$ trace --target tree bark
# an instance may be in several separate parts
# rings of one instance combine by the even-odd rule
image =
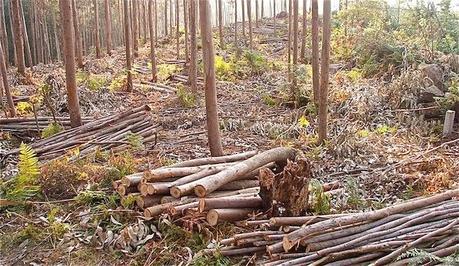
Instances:
[[[59,0],[61,18],[63,30],[63,36],[64,52],[66,60],[65,61],[66,78],[67,96],[68,106],[71,123],[71,127],[77,127],[82,125],[82,121],[80,113],[79,101],[78,97],[75,73],[75,61],[74,38],[73,26],[72,7],[70,0]]]
[[[242,33],[244,38],[246,38],[245,20],[245,0],[241,0],[242,16]]]
[[[292,29],[293,39],[293,54],[292,81],[292,98],[295,102],[296,105],[297,99],[297,92],[298,94],[297,85],[297,78],[296,76],[298,60],[298,37],[299,27],[298,27],[299,9],[298,0],[292,0],[293,2],[293,25]]]
[[[261,208],[262,204],[262,199],[257,196],[255,197],[234,197],[212,198],[203,198],[199,200],[199,204],[198,211],[201,212],[207,211],[213,209],[217,209],[221,208],[225,209],[232,208]]]
[[[218,173],[196,181],[195,191],[196,195],[200,197],[204,197],[210,193],[216,190],[223,185],[232,181],[236,180],[240,177],[252,171],[269,163],[274,162],[284,162],[288,159],[294,159],[296,153],[293,149],[287,148],[275,148],[254,156],[246,160],[236,164]]]
[[[180,15],[179,0],[176,0],[175,5],[175,15],[176,33],[176,50],[177,60],[180,59],[180,31],[179,27],[180,23]]]
[[[100,36],[99,21],[99,16],[98,1],[96,0],[93,1],[94,7],[95,19],[94,24],[95,22],[95,42],[96,54],[96,58],[101,58]]]
[[[211,10],[209,0],[200,0],[199,4],[202,41],[203,58],[205,79],[205,88],[206,108],[207,122],[208,140],[211,153],[212,156],[223,156],[223,150],[221,140],[221,135],[219,125],[217,102],[217,93],[215,71],[215,53],[212,35],[211,18]]]
[[[312,17],[311,21],[312,25],[312,72],[313,78],[312,76],[313,90],[313,97],[315,105],[318,106],[319,104],[320,79],[319,58],[319,23],[318,4],[318,0],[312,0]]]
[[[7,72],[4,54],[1,42],[0,43],[0,71],[2,82],[2,87],[0,87],[0,93],[2,104],[0,105],[3,105],[3,91],[4,89],[5,93],[7,100],[7,104],[8,102],[10,116],[12,117],[16,116],[15,108],[8,82]]]
[[[220,47],[223,49],[225,46],[224,42],[223,29],[223,5],[222,0],[218,0],[218,21],[219,33]]]
[[[302,42],[300,54],[300,57],[303,62],[305,62],[305,55],[306,45],[307,27],[307,0],[303,0],[303,6],[302,29]]]
[[[15,41],[14,39],[16,50],[15,48],[18,73],[25,77],[25,67],[24,46],[24,42],[22,25],[23,25],[21,17],[19,0],[11,0],[11,4],[10,6],[12,13],[13,30],[15,37]]]
[[[157,0],[154,0],[154,12],[155,18],[154,16],[155,22],[155,30],[154,35],[155,41],[155,45],[157,45],[158,41],[158,13],[157,4]]]
[[[213,209],[208,212],[206,219],[208,223],[212,226],[216,225],[220,222],[230,222],[247,219],[250,213],[254,213],[255,209]],[[264,250],[264,247],[262,247],[262,250]]]
[[[134,54],[133,52],[134,57],[138,57],[138,16],[137,11],[138,13],[137,2],[139,0],[132,0],[132,32],[133,46]]]
[[[190,11],[189,10],[190,18],[190,58],[189,77],[189,81],[191,88],[191,89],[195,94],[197,91],[197,48],[196,25],[196,1],[192,0],[191,0],[189,5]]]
[[[251,0],[247,0],[247,13],[248,17],[249,35],[249,48],[252,49],[253,49],[253,44],[252,27],[252,18],[251,13],[252,13],[251,9],[252,3],[251,5]]]
[[[33,64],[31,51],[27,28],[26,22],[25,20],[23,7],[21,1],[19,1],[19,5],[22,27],[24,44],[26,59],[27,66],[31,67]]]
[[[14,29],[13,20],[14,13],[12,7],[12,2],[10,2],[9,7],[9,11],[8,22],[10,26],[10,30],[12,41],[13,62],[13,65],[16,66],[18,65],[17,61],[16,48],[16,37]]]
[[[330,0],[324,0],[323,25],[323,32],[321,64],[320,86],[319,109],[318,114],[319,116],[318,143],[323,144],[327,137],[327,127],[328,105],[328,98],[329,76],[330,47],[331,25],[331,5]]]
[[[277,36],[277,25],[276,10],[276,0],[273,0],[273,12],[274,16],[273,14],[274,26],[274,36]]]
[[[152,82],[156,82],[157,80],[157,64],[156,60],[155,43],[156,41],[154,37],[155,35],[153,21],[153,4],[152,0],[150,0],[148,6],[148,18],[150,34],[150,51],[151,55],[150,55],[152,67]]]
[[[164,3],[164,28],[165,36],[168,36],[168,8],[167,3],[168,5],[168,0],[165,0]]]
[[[126,90],[129,92],[133,91],[132,90],[132,78],[131,51],[131,35],[130,28],[131,30],[129,11],[129,0],[124,0],[124,19],[125,23],[124,27],[125,41],[125,47],[126,67],[127,75],[126,86]]]
[[[188,31],[189,24],[188,17],[188,4],[187,0],[183,0],[183,12],[184,22],[185,48],[185,63],[186,65],[189,61],[189,45],[188,40],[189,36]]]
[[[237,0],[235,0],[234,3],[234,36],[234,46],[236,47],[236,51],[238,47],[238,9]]]
[[[5,20],[6,14],[5,16],[4,2],[2,1],[0,1],[0,40],[3,48],[5,65],[7,69],[9,65],[9,60],[8,41],[8,36],[6,28],[6,24]]]
[[[77,11],[76,7],[75,0],[72,0],[72,10],[73,24],[75,39],[75,49],[76,61],[78,68],[82,69],[84,67],[83,58],[83,54],[82,49],[83,51],[82,39],[80,33],[78,19]]]
[[[259,1],[257,0],[255,0],[255,25],[256,23],[255,27],[258,28],[259,26]]]
[[[112,55],[112,51],[111,53],[112,47],[112,25],[110,0],[105,0],[105,25],[106,41],[107,53],[110,57]]]

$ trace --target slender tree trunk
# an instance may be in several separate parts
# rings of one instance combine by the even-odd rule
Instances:
[[[33,2],[32,1],[30,6],[31,8],[31,17],[30,19],[31,23],[32,43],[32,47],[33,61],[34,65],[38,64],[37,42],[37,38],[36,13],[37,12],[36,8],[36,4]]]
[[[242,16],[242,29],[243,37],[246,38],[245,20],[245,0],[241,0]]]
[[[112,28],[111,15],[111,11],[110,0],[105,0],[105,24],[106,42],[107,52],[111,57],[112,51],[111,53],[112,47]]]
[[[266,1],[262,0],[261,3],[261,19],[265,18],[264,17],[264,12],[265,14],[264,9],[264,2]]]
[[[307,0],[303,0],[303,8],[302,27],[302,42],[301,46],[300,57],[303,62],[305,62],[305,55],[306,45],[307,27]]]
[[[250,49],[253,49],[253,44],[252,27],[252,13],[251,9],[252,3],[251,5],[251,0],[247,0],[247,13],[248,17],[249,35],[249,45]]]
[[[94,5],[95,21],[94,20],[95,26],[95,40],[96,54],[96,58],[101,58],[100,38],[99,19],[99,15],[98,2],[99,1],[95,0],[93,1]]]
[[[184,22],[184,26],[185,44],[185,63],[186,65],[189,61],[189,45],[188,41],[189,37],[188,30],[189,23],[188,18],[188,2],[187,0],[183,0]]]
[[[5,94],[7,99],[7,104],[8,102],[10,116],[12,117],[16,116],[15,108],[10,89],[8,83],[7,71],[6,66],[4,54],[2,46],[0,41],[0,72],[3,86],[0,85],[0,93],[2,104],[0,105],[3,105],[3,90],[5,90]]]
[[[218,20],[219,34],[220,46],[223,50],[225,46],[224,42],[223,29],[223,5],[222,0],[218,0]]]
[[[313,94],[314,102],[318,107],[319,101],[320,81],[319,58],[319,25],[318,4],[318,0],[312,0],[312,17],[311,21],[312,25],[311,32],[312,30],[312,70],[313,78],[312,76],[313,90]]]
[[[146,0],[142,0],[143,14],[143,33],[143,37],[145,44],[148,38],[149,31],[147,13],[147,7],[145,1]],[[147,0],[149,1],[151,0]]]
[[[165,0],[164,3],[165,10],[164,11],[164,23],[165,29],[164,27],[165,36],[169,35],[168,34],[168,8],[167,3],[168,5],[168,0]]]
[[[287,60],[288,66],[288,82],[291,82],[292,78],[291,72],[292,74],[291,67],[291,61],[292,55],[291,57],[292,45],[292,4],[292,0],[288,0],[288,39],[287,50],[288,48],[287,54],[288,58]]]
[[[255,22],[256,26],[254,27],[258,28],[259,26],[259,1],[257,0],[255,0],[255,14],[256,12],[255,16],[256,14],[255,18]]]
[[[131,52],[131,41],[130,43],[131,37],[131,31],[130,33],[131,27],[131,22],[129,14],[129,0],[124,0],[124,19],[125,23],[124,27],[125,37],[125,43],[126,69],[127,75],[126,88],[128,92],[132,92],[132,77]]]
[[[25,67],[24,46],[24,42],[22,26],[22,21],[21,17],[19,0],[11,0],[11,5],[10,7],[12,11],[13,16],[12,21],[13,19],[13,31],[15,36],[16,56],[17,65],[18,69],[18,73],[24,76],[25,76]]]
[[[61,61],[61,53],[59,36],[58,31],[55,14],[54,12],[50,12],[53,14],[51,15],[53,31],[55,48],[56,56],[57,61]]]
[[[74,38],[73,25],[72,6],[70,0],[60,0],[59,2],[61,18],[63,30],[63,36],[64,52],[66,60],[65,61],[66,78],[67,96],[68,106],[71,123],[71,127],[76,127],[82,125],[76,81],[75,72],[75,59]]]
[[[44,35],[44,40],[46,47],[46,52],[45,50],[46,58],[45,60],[47,64],[51,63],[51,46],[50,37],[49,33],[48,26],[45,19],[43,19]]]
[[[154,16],[155,22],[155,30],[154,35],[155,41],[155,45],[157,45],[158,41],[158,13],[157,4],[157,0],[154,0],[154,12],[155,18]]]
[[[14,29],[13,18],[13,14],[14,14],[12,6],[12,2],[10,0],[9,5],[9,13],[8,20],[10,27],[10,35],[12,39],[12,43],[13,61],[13,65],[16,66],[18,65],[17,58],[16,49],[17,51],[16,44],[16,37]]]
[[[180,28],[179,30],[180,15],[179,10],[180,12],[179,4],[179,0],[176,0],[175,5],[176,3],[175,10],[175,14],[176,32],[176,51],[177,59],[180,59]]]
[[[77,11],[76,7],[75,0],[72,0],[72,10],[73,24],[75,39],[75,49],[76,61],[78,68],[82,68],[84,67],[83,60],[83,54],[82,52],[83,48],[82,39],[80,33],[78,19]]]
[[[191,88],[192,91],[196,93],[197,91],[197,53],[196,20],[196,2],[195,0],[191,0],[189,4],[190,12],[189,10],[190,18],[190,22],[189,20],[190,26],[190,60],[189,77],[189,81]]]
[[[157,80],[157,67],[156,58],[154,33],[153,18],[153,1],[149,0],[148,9],[148,18],[150,34],[150,44],[151,54],[152,74],[152,82],[156,82]]]
[[[25,57],[27,65],[28,66],[30,67],[33,66],[32,56],[30,47],[30,43],[29,41],[27,27],[24,15],[24,11],[23,8],[22,3],[23,2],[19,1],[19,6],[22,26],[24,45],[25,49],[25,53],[26,57]]]
[[[331,22],[331,4],[330,0],[324,0],[323,25],[322,55],[321,60],[320,92],[319,109],[319,131],[318,129],[319,136],[318,143],[323,144],[327,137],[327,126],[328,104],[329,71],[330,51]]]
[[[297,88],[297,82],[296,75],[298,59],[298,35],[299,29],[298,25],[299,11],[299,5],[298,0],[292,0],[293,2],[293,25],[292,29],[293,37],[293,63],[292,84],[292,96],[294,100],[296,100]]]
[[[137,5],[137,1],[139,0],[132,0],[132,8],[133,6],[132,13],[132,34],[133,43],[134,57],[138,57],[138,25],[137,20],[138,22]]]
[[[276,1],[278,0],[273,0],[273,11],[274,27],[274,36],[277,36],[277,25],[276,21],[277,23],[276,18],[277,20],[276,15]]]
[[[1,0],[0,1],[0,40],[3,47],[4,55],[4,61],[7,69],[9,65],[9,60],[8,41],[8,35],[6,30],[6,26],[5,17],[6,17],[5,13],[4,2]]]
[[[202,42],[203,57],[205,80],[205,90],[207,122],[208,139],[211,155],[215,157],[223,155],[223,151],[219,126],[217,102],[216,80],[215,75],[215,53],[212,35],[211,10],[209,0],[200,0],[199,8]]]
[[[235,0],[234,3],[234,13],[235,11],[234,18],[234,44],[237,50],[238,46],[238,9],[237,0]]]
[[[173,2],[172,0],[168,3],[170,4],[169,7],[169,31],[172,38],[173,35]]]

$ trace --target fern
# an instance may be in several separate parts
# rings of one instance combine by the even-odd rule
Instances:
[[[21,143],[19,150],[19,160],[18,167],[19,171],[17,176],[9,182],[4,183],[2,187],[3,193],[7,200],[16,201],[24,201],[29,199],[37,195],[41,188],[37,185],[37,180],[40,175],[40,169],[38,164],[38,160],[36,154],[31,147],[26,144]]]
[[[129,132],[126,138],[133,149],[138,151],[144,149],[145,147],[143,141],[143,137],[137,134]]]
[[[41,137],[44,138],[48,138],[60,132],[64,129],[61,125],[55,122],[51,122],[47,127],[42,130]]]
[[[456,254],[451,255],[446,257],[439,257],[433,254],[421,249],[413,249],[406,252],[398,257],[397,260],[400,260],[406,258],[411,258],[410,265],[417,265],[424,264],[428,262],[432,262],[441,263],[447,265],[458,265],[459,263],[459,250],[457,250]]]

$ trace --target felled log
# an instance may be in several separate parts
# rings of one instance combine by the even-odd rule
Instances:
[[[174,168],[177,167],[186,167],[202,165],[208,165],[234,162],[248,159],[248,158],[252,157],[258,153],[258,151],[250,151],[248,152],[240,153],[236,154],[218,157],[201,158],[195,159],[190,160],[174,164],[168,167]]]
[[[235,180],[244,175],[252,171],[269,163],[274,162],[284,162],[288,159],[294,159],[296,153],[293,149],[287,148],[275,148],[256,155],[246,160],[236,164],[218,173],[198,180],[194,189],[196,195],[200,197],[204,197],[208,194],[216,190],[223,185],[230,182]]]
[[[136,198],[136,203],[139,208],[144,209],[155,205],[160,204],[162,197],[160,196],[140,196]]]
[[[250,214],[256,211],[256,209],[211,209],[207,214],[206,219],[209,224],[213,226],[217,225],[220,222],[231,222],[245,219]]]
[[[194,174],[199,172],[203,170],[206,170],[210,167],[206,165],[204,166],[181,167],[173,168],[163,168],[155,169],[150,171],[146,171],[143,175],[143,179],[147,181],[159,181],[163,180],[167,178],[176,177],[181,177]],[[215,167],[220,167],[222,166],[226,168],[227,167],[234,164],[235,163],[224,163],[222,164],[216,164]]]
[[[199,200],[199,209],[198,207],[199,212],[203,212],[212,209],[217,209],[234,208],[234,209],[241,208],[260,208],[262,204],[262,199],[259,197],[228,197],[224,198],[203,198]]]

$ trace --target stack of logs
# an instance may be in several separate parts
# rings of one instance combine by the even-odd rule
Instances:
[[[161,168],[126,176],[119,181],[114,182],[114,187],[121,196],[133,195],[137,197],[137,206],[144,210],[144,217],[151,218],[166,213],[172,215],[193,215],[205,217],[209,224],[214,225],[222,221],[238,221],[246,219],[250,214],[258,212],[263,206],[262,200],[258,194],[260,189],[257,177],[260,169],[272,169],[277,172],[280,165],[285,165],[287,161],[295,159],[295,150],[288,148],[276,148],[263,152],[251,151],[227,156],[219,157],[196,159]]]
[[[150,113],[151,109],[149,106],[144,106],[135,108],[113,115],[91,121],[81,126],[65,130],[53,136],[31,144],[41,163],[42,162],[62,157],[68,155],[70,151],[77,150],[76,154],[69,159],[72,160],[79,158],[83,158],[97,151],[103,151],[108,150],[117,151],[121,151],[132,146],[132,144],[129,140],[130,135],[135,134],[143,144],[156,141],[157,131],[160,127],[153,121]],[[19,153],[19,149],[13,149],[6,156],[17,154]]]
[[[429,197],[416,199],[378,210],[360,213],[316,216],[286,217],[275,217],[268,220],[252,221],[248,224],[262,229],[253,229],[247,233],[237,234],[230,238],[220,241],[222,248],[205,250],[206,253],[219,252],[225,256],[236,256],[257,254],[268,259],[263,261],[263,265],[385,265],[405,265],[417,262],[425,263],[429,262],[429,256],[419,258],[399,257],[404,253],[415,248],[423,250],[437,257],[445,257],[456,253],[459,249],[459,190],[452,190]]]
[[[24,133],[26,132],[35,135],[39,133],[47,127],[52,123],[56,123],[65,129],[70,129],[70,117],[61,117],[41,116],[35,117],[24,117],[4,118],[0,119],[0,131],[15,133]],[[82,120],[83,123],[88,123],[93,119],[85,117]]]

